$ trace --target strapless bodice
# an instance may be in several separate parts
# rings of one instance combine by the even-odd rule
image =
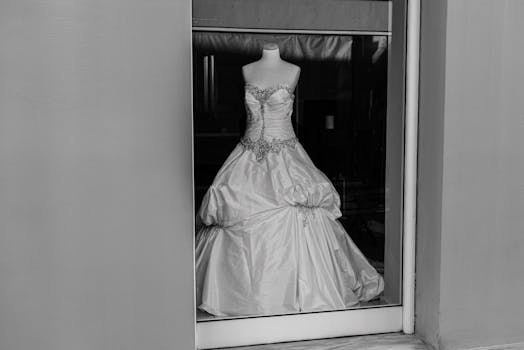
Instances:
[[[266,156],[268,152],[279,152],[284,146],[292,146],[298,141],[294,132],[291,121],[291,115],[293,111],[294,94],[292,89],[286,84],[280,84],[267,88],[263,89],[251,84],[245,84],[245,104],[247,115],[247,125],[245,134],[241,141],[246,148],[255,152],[257,160],[261,160]]]

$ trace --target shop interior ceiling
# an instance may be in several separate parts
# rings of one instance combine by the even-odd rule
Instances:
[[[193,27],[200,28],[225,28],[248,29],[311,31],[329,31],[390,32],[392,1],[369,0],[244,0],[193,0]]]

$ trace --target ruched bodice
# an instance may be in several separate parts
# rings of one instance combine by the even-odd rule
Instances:
[[[294,94],[291,88],[286,84],[280,84],[267,88],[263,89],[251,84],[245,84],[245,103],[247,115],[247,126],[245,134],[241,142],[246,148],[256,152],[257,160],[261,160],[270,152],[279,152],[284,146],[293,146],[297,141],[291,122],[291,115],[293,111]]]

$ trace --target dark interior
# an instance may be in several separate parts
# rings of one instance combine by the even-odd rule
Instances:
[[[384,194],[385,182],[388,37],[362,36],[349,36],[351,52],[347,54],[348,59],[342,59],[338,56],[317,58],[283,54],[282,58],[301,67],[301,75],[295,91],[295,105],[292,118],[296,134],[316,166],[330,178],[340,195],[343,216],[339,219],[354,241],[379,272],[383,274],[384,248]],[[260,53],[239,50],[223,44],[211,48],[194,45],[193,59],[194,91],[194,156],[195,204],[197,210],[202,198],[217,172],[244,132],[246,115],[243,102],[244,83],[241,73],[241,66],[260,58]],[[319,41],[329,43],[333,35],[323,35]]]

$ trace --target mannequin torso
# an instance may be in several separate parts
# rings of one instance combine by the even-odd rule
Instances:
[[[247,84],[250,84],[262,89],[273,87],[278,84],[286,84],[293,90],[298,82],[300,71],[300,67],[291,63],[285,61],[281,59],[278,46],[272,43],[264,44],[262,55],[260,59],[242,67],[242,72],[244,80]]]

